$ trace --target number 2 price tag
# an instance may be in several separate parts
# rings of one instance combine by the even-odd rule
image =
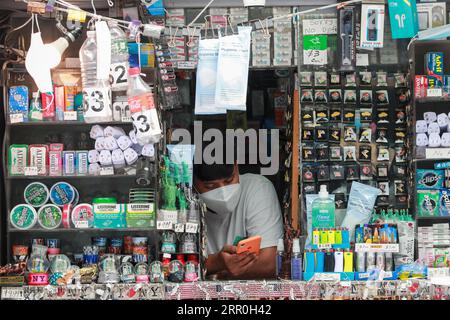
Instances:
[[[113,89],[117,89],[126,88],[128,87],[128,76],[127,78],[128,68],[127,63],[113,63],[115,64],[111,64],[111,86]]]
[[[15,114],[10,114],[10,122],[13,123],[20,123],[24,122],[23,114],[22,113],[19,113]]]
[[[173,228],[173,223],[170,221],[157,221],[157,229],[160,230],[172,230]]]
[[[27,176],[37,176],[38,174],[38,168],[36,167],[24,167],[24,175]]]
[[[85,220],[83,221],[76,221],[75,224],[75,228],[80,229],[84,229],[89,228],[89,221]]]
[[[77,112],[75,111],[65,111],[64,114],[64,121],[76,121],[77,119]]]

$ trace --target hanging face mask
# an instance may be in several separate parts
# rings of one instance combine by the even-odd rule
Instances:
[[[225,214],[230,213],[234,211],[239,201],[240,197],[240,183],[235,183],[237,184],[233,184],[215,189],[201,194],[199,196],[205,203],[208,208],[219,214]]]
[[[41,36],[41,32],[37,32],[31,34],[31,43],[28,51],[26,56],[25,65],[27,70],[37,85],[40,92],[45,93],[53,92],[53,89],[51,76],[50,69],[47,63],[43,63],[42,59],[45,55],[45,47]]]

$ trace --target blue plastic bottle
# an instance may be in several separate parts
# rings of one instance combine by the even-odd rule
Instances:
[[[293,240],[293,249],[291,261],[291,279],[294,280],[302,280],[303,276],[302,271],[302,258],[300,252],[300,246],[299,239],[297,238]]]
[[[284,241],[283,239],[279,239],[278,241],[276,259],[276,277],[279,278],[281,274],[283,261],[285,255],[284,248]]]

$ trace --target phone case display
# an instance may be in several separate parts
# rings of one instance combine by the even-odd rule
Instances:
[[[407,206],[407,123],[406,116],[410,98],[410,94],[406,84],[406,75],[402,73],[373,72],[365,70],[347,74],[330,71],[311,71],[299,72],[301,95],[300,101],[302,179],[306,193],[315,193],[319,184],[330,184],[330,191],[343,190],[344,198],[352,181],[364,181],[379,188],[381,193],[377,201],[377,207],[392,207],[403,208]],[[315,183],[316,189],[306,192],[307,185]],[[388,77],[393,85],[387,86]],[[337,188],[348,185],[346,189]]]

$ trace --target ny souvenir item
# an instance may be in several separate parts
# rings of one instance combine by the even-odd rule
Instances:
[[[389,104],[388,91],[386,90],[380,90],[376,91],[376,101],[377,105],[384,105]]]
[[[313,124],[314,122],[314,111],[311,109],[303,109],[301,112],[301,120],[303,124]]]
[[[363,104],[372,104],[372,91],[370,90],[361,90],[360,93],[360,103]]]
[[[377,165],[377,171],[376,173],[377,179],[386,179],[388,176],[388,166],[386,165]]]
[[[408,104],[410,100],[410,94],[409,90],[405,89],[400,89],[396,91],[396,95],[398,103],[400,106],[404,106]]]
[[[395,87],[406,87],[407,85],[406,77],[405,74],[401,73],[395,73],[394,75]]]
[[[353,124],[355,121],[355,111],[352,109],[344,108],[343,119],[343,123],[349,123]]]
[[[332,143],[340,143],[341,139],[341,128],[335,128],[337,129],[332,128],[330,131],[329,137],[329,141]]]
[[[344,193],[336,193],[335,196],[335,208],[338,209],[346,209],[347,207],[347,202],[346,197]]]
[[[404,128],[396,128],[395,133],[395,143],[398,144],[403,144],[405,143],[406,135],[406,129]]]
[[[313,91],[310,89],[302,89],[301,92],[301,102],[313,102]]]
[[[312,128],[303,128],[302,131],[302,135],[301,137],[302,141],[314,141],[314,129]]]
[[[357,165],[347,165],[345,169],[345,176],[346,180],[359,180],[360,176],[359,171],[359,166]]]
[[[318,145],[316,148],[316,157],[317,161],[329,161],[329,149],[327,145],[325,144],[323,145]]]
[[[330,76],[330,84],[333,85],[339,85],[341,83],[340,79],[340,74],[338,73],[331,73]]]
[[[315,168],[311,166],[304,166],[302,170],[303,183],[304,182],[315,182]]]
[[[394,195],[405,195],[407,194],[406,189],[406,182],[402,180],[395,180],[394,183],[395,188],[394,189]]]
[[[363,123],[371,123],[372,121],[372,109],[370,108],[364,108],[360,109],[360,121]]]
[[[371,151],[372,149],[371,145],[360,145],[359,148],[359,160],[362,161],[366,162],[370,162],[372,157],[371,155]]]
[[[356,161],[356,147],[354,146],[345,146],[343,147],[344,157],[344,161]]]
[[[300,77],[300,85],[303,86],[312,86],[312,72],[306,71],[305,72],[301,72],[299,73]]]
[[[323,165],[321,166],[319,166],[317,170],[317,177],[318,181],[329,181],[330,179],[330,170],[329,166]]]
[[[373,178],[372,165],[370,164],[361,164],[360,169],[360,176],[361,180],[370,180]]]
[[[377,82],[377,87],[387,87],[387,73],[385,72],[377,72],[376,76]]]
[[[317,107],[314,112],[315,116],[315,122],[318,124],[323,123],[327,123],[329,120],[329,111],[327,107]]]
[[[345,90],[344,93],[344,103],[349,104],[355,104],[356,102],[356,90]]]
[[[376,206],[388,206],[389,204],[389,196],[387,195],[379,195],[376,200]]]
[[[340,107],[331,107],[330,112],[330,117],[329,122],[338,123],[340,123],[342,120],[342,111]]]
[[[396,119],[395,124],[405,124],[406,122],[406,114],[405,110],[401,109],[396,109],[395,113]]]
[[[427,124],[438,121],[437,120],[437,116],[436,112],[428,111],[429,112],[425,112],[423,116]]]
[[[389,123],[389,114],[387,109],[377,109],[377,124],[380,124]]]
[[[322,127],[318,127],[320,128],[315,128],[315,139],[316,141],[323,142],[328,141],[328,128]]]
[[[372,73],[369,71],[361,71],[363,72],[359,72],[359,77],[360,85],[363,86],[371,86],[372,84]]]
[[[341,89],[330,89],[329,92],[329,99],[330,103],[341,103],[342,101],[342,93]]]
[[[398,146],[396,147],[395,148],[395,161],[398,163],[406,162],[406,150],[405,146]]]
[[[327,72],[318,71],[314,73],[314,83],[316,87],[326,87],[327,85]]]
[[[389,161],[389,150],[387,146],[378,146],[377,149],[377,160],[380,161]]]
[[[345,171],[343,166],[341,165],[335,165],[331,167],[330,172],[330,179],[333,180],[344,180],[345,178]]]
[[[393,173],[396,178],[404,178],[407,173],[407,170],[405,165],[394,165],[392,171],[393,169]]]
[[[387,134],[387,129],[385,128],[377,128],[376,133],[376,142],[379,143],[388,143]]]
[[[326,103],[328,102],[326,90],[318,90],[316,89],[314,93],[314,102],[319,103]]]
[[[356,86],[356,73],[351,73],[346,75],[346,82],[345,86],[348,87],[352,87]]]
[[[378,182],[377,185],[381,192],[380,194],[381,196],[385,195],[383,196],[388,196],[389,194],[389,182]]]
[[[356,127],[352,126],[348,126],[344,127],[344,141],[347,142],[356,142],[357,140]]]
[[[371,143],[372,139],[372,129],[370,128],[360,128],[360,133],[359,142],[364,143]]]
[[[328,149],[330,149],[330,160],[333,161],[341,161],[342,159],[342,148],[339,146],[332,146]]]
[[[303,193],[306,194],[316,194],[316,184],[314,183],[310,184],[308,183],[304,183],[303,186]]]
[[[417,120],[416,123],[416,133],[427,133],[428,124],[427,123],[425,120]]]
[[[303,146],[302,149],[302,157],[303,161],[315,161],[315,151],[314,147],[310,146]]]

